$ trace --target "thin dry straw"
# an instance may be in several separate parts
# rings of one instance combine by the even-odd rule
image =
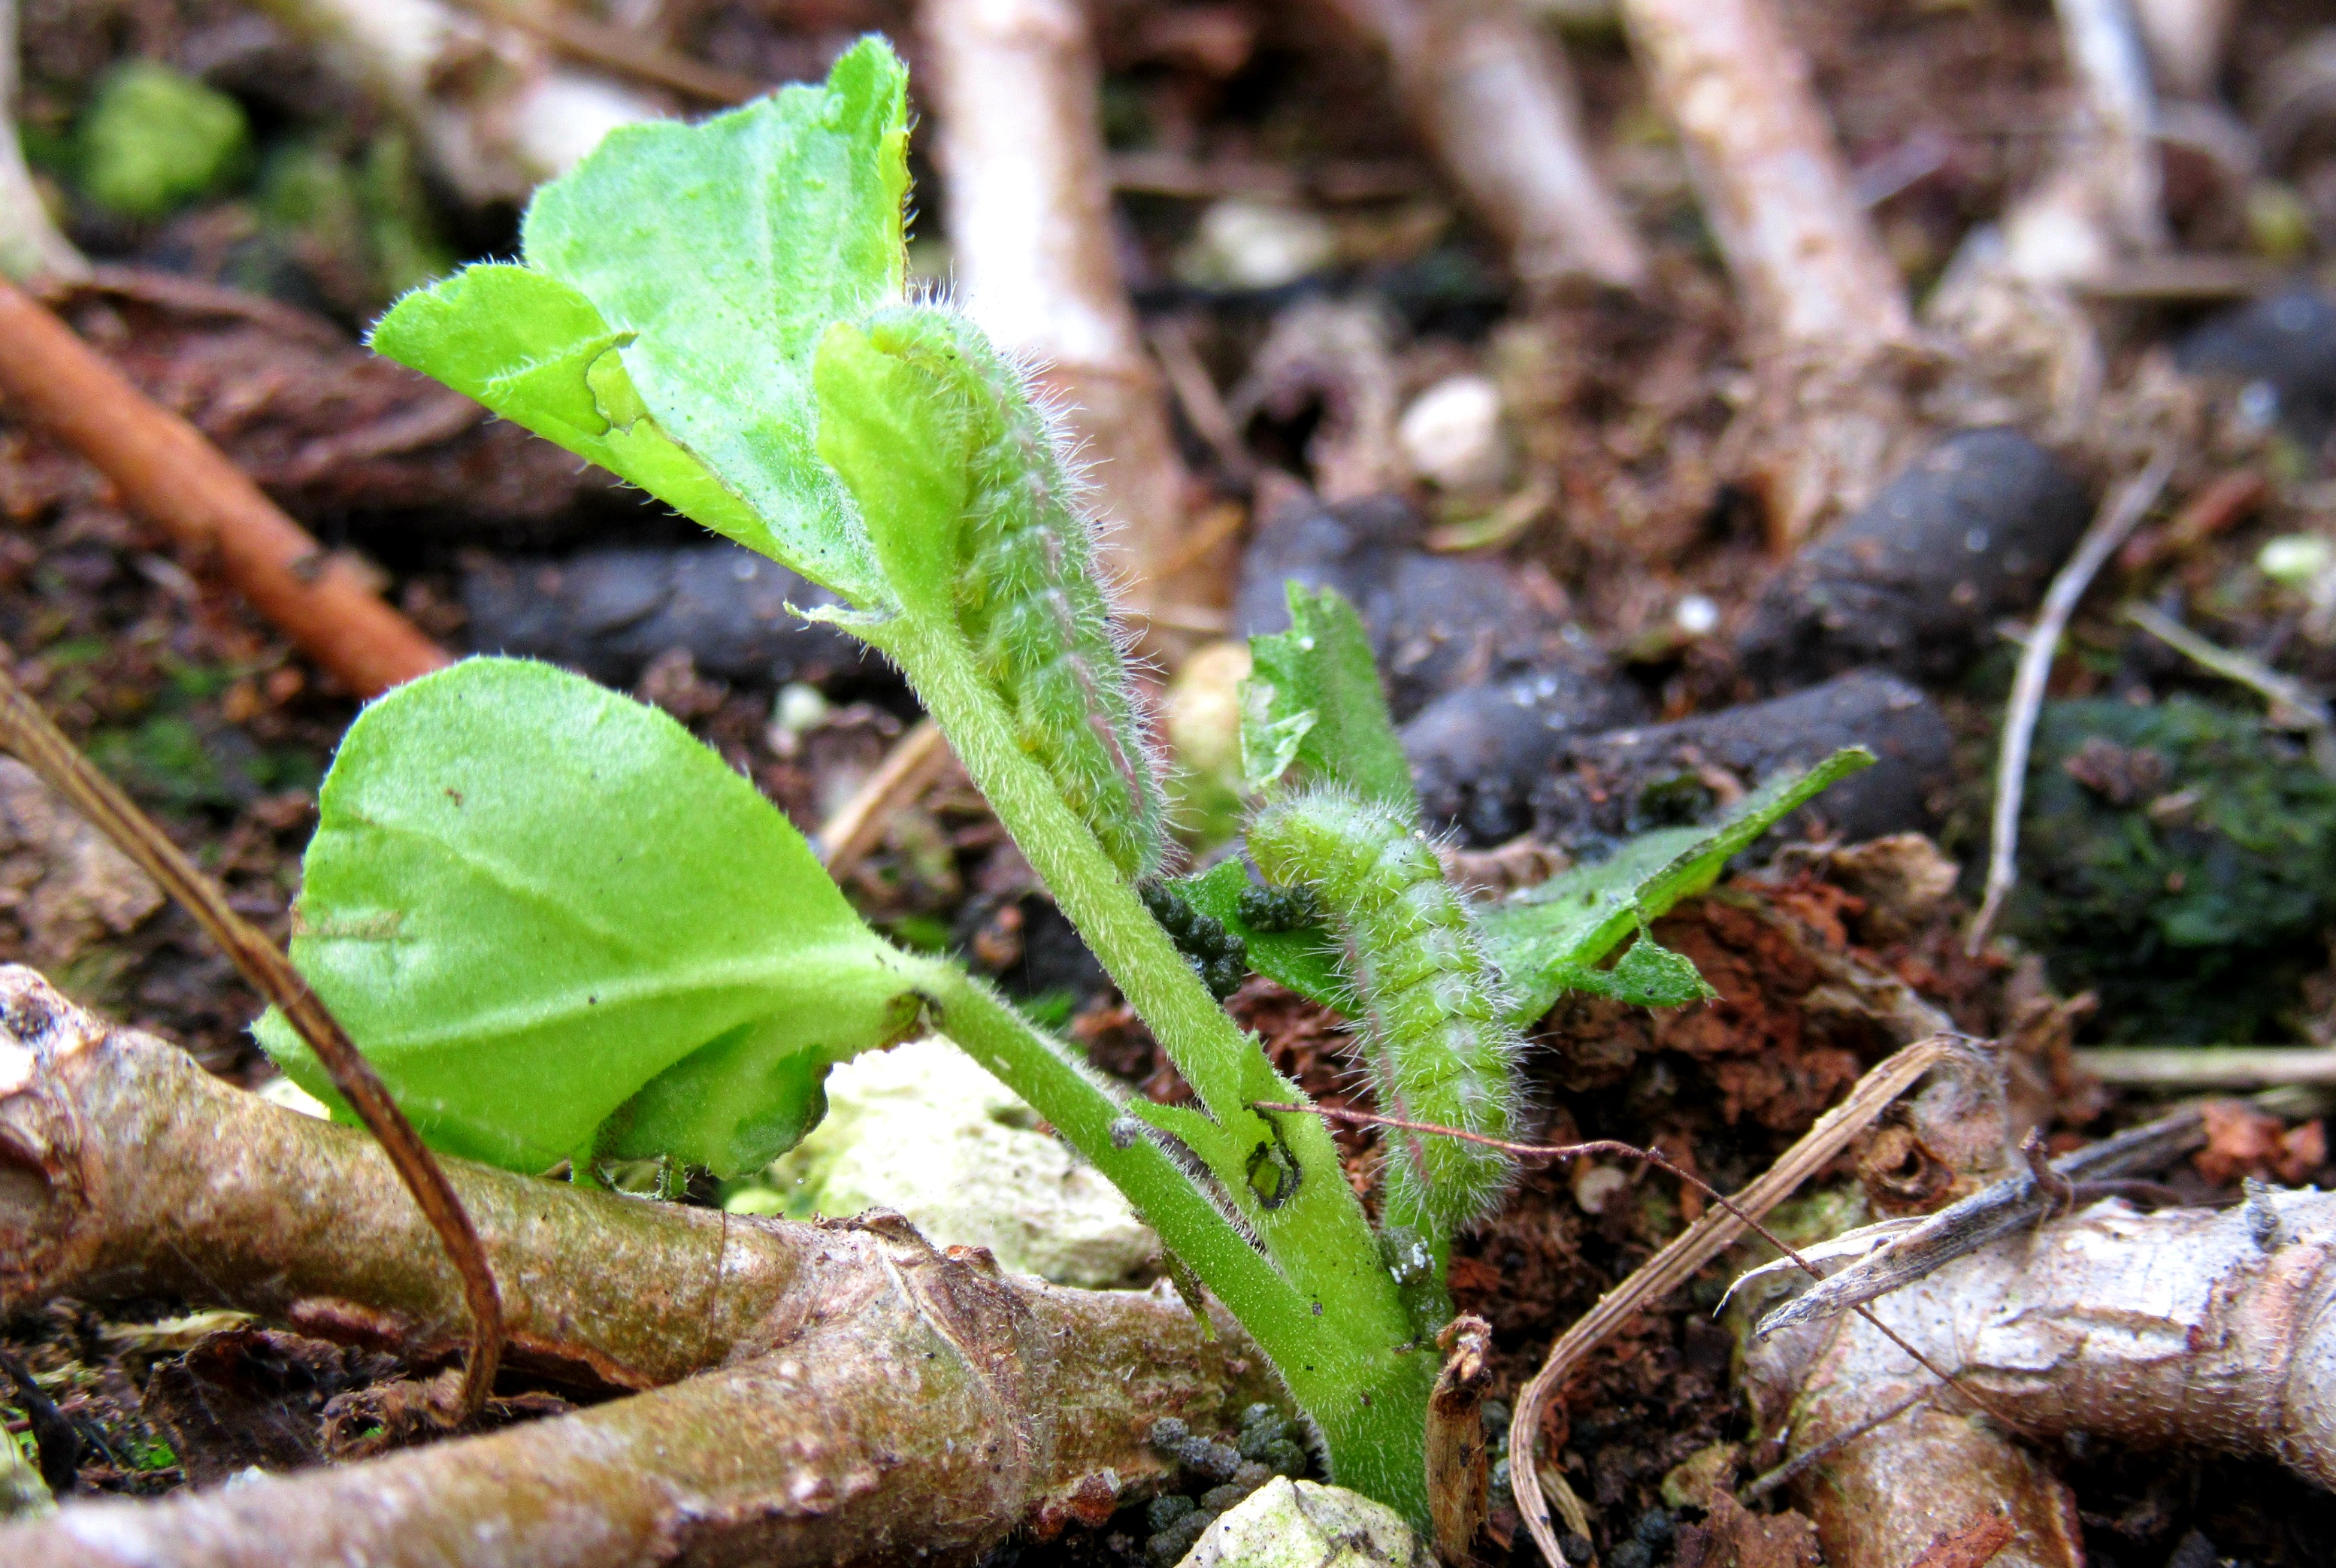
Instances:
[[[1967,951],[1980,953],[2016,881],[2019,823],[2032,739],[2053,660],[2068,623],[2096,575],[2155,503],[2173,471],[2173,457],[2161,450],[2137,476],[2107,497],[2078,548],[2053,579],[2021,655],[2002,727],[1990,840],[1990,857],[1982,905],[1968,931]]]

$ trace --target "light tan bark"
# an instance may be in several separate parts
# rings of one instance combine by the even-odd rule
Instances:
[[[1913,453],[1922,433],[1910,397],[1923,361],[1903,284],[1855,198],[1830,125],[1814,93],[1806,58],[1791,44],[1770,0],[1625,0],[1622,10],[1650,91],[1678,126],[1704,212],[1742,297],[1759,385],[1759,402],[1731,436],[1729,459],[1765,492],[1775,543],[1788,548],[1865,502]]]
[[[2004,1241],[1870,1304],[1883,1321],[2041,1441],[2078,1432],[2139,1447],[2188,1447],[2277,1458],[2322,1486],[2336,1485],[2336,1194],[2258,1189],[2237,1209],[2139,1213],[2115,1201]],[[1938,1534],[2005,1505],[2019,1533],[1995,1562],[1999,1568],[2073,1568],[2084,1559],[2069,1495],[2029,1450],[1954,1398],[1863,1320],[1847,1316],[1782,1333],[1748,1351],[1745,1383],[1766,1429],[1787,1431],[1793,1455],[1824,1447],[1913,1394],[1936,1396],[1830,1452],[1796,1483],[1797,1503],[1815,1522],[1832,1568],[1899,1568]]]

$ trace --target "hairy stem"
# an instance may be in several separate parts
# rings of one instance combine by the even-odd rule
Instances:
[[[1139,1115],[1181,1138],[1208,1164],[1241,1216],[1257,1232],[1317,1327],[1276,1362],[1324,1434],[1337,1478],[1425,1520],[1424,1443],[1426,1400],[1435,1375],[1434,1359],[1413,1345],[1409,1321],[1328,1132],[1311,1116],[1267,1120],[1249,1107],[1254,1101],[1303,1099],[1226,1015],[1039,766],[1018,747],[1010,720],[976,667],[960,632],[911,614],[868,628],[868,636],[906,670],[972,777],[1070,919],[1197,1093],[1209,1115],[1176,1117],[1157,1107],[1134,1106]],[[1238,1280],[1212,1280],[1196,1257],[1187,1260],[1246,1324],[1251,1305]],[[1080,1147],[1103,1168],[1113,1153],[1107,1126],[1100,1148]],[[1256,1178],[1260,1164],[1290,1166],[1267,1187]],[[1154,1202],[1150,1184],[1129,1188],[1134,1201],[1149,1208]]]

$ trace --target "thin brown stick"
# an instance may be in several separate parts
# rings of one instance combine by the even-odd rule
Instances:
[[[474,1330],[461,1395],[463,1419],[476,1417],[491,1391],[504,1335],[497,1283],[475,1228],[443,1173],[375,1073],[319,998],[271,941],[231,909],[223,891],[114,784],[92,765],[5,669],[10,657],[0,648],[0,745],[18,756],[137,863],[197,920],[253,987],[276,1006],[316,1054],[341,1094],[382,1145],[462,1278]]]
[[[365,585],[346,563],[335,560],[186,420],[151,402],[46,308],[15,286],[0,281],[0,396],[76,449],[113,482],[133,508],[190,549],[215,555],[229,582],[258,611],[354,693],[366,697],[450,663],[448,655]]]
[[[529,34],[572,59],[715,104],[739,105],[768,91],[768,85],[660,45],[627,28],[600,22],[557,5],[514,3],[510,0],[453,0],[462,8]]]
[[[2157,500],[2173,471],[2172,455],[2162,451],[2131,481],[2110,492],[2074,553],[2053,579],[2023,649],[2006,710],[2000,746],[1989,869],[1982,904],[1970,929],[1965,947],[1973,955],[1979,954],[2016,882],[2019,823],[2030,748],[2050,669],[2068,623],[2095,577]]]
[[[1927,1387],[1919,1388],[1874,1416],[1829,1437],[1785,1463],[1754,1478],[1735,1493],[1738,1503],[1748,1506],[1782,1485],[1786,1485],[1843,1446],[1890,1422],[1934,1396],[1934,1390]]]
[[[881,840],[893,819],[929,789],[952,756],[939,728],[930,718],[920,720],[898,741],[859,790],[821,826],[815,840],[829,875],[841,881]]]

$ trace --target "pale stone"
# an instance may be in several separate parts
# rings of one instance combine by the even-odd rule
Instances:
[[[1435,1559],[1427,1544],[1390,1508],[1344,1488],[1277,1476],[1212,1524],[1181,1562],[1179,1568],[1432,1568]]]
[[[1299,207],[1232,198],[1213,202],[1202,214],[1193,239],[1180,257],[1176,272],[1188,284],[1261,290],[1285,287],[1329,266],[1338,256],[1338,233],[1322,216]]]
[[[1502,400],[1496,385],[1480,375],[1455,375],[1436,384],[1416,397],[1397,422],[1397,441],[1414,473],[1447,491],[1481,492],[1497,488],[1508,476],[1509,453],[1502,424]]]
[[[834,1068],[828,1081],[829,1115],[804,1142],[770,1167],[770,1178],[789,1206],[842,1217],[881,1207],[900,1212],[934,1245],[985,1246],[1003,1267],[1064,1284],[1099,1288],[1142,1282],[1159,1263],[1159,1242],[1114,1187],[1064,1142],[1041,1128],[1037,1115],[950,1042],[936,1037],[864,1055]]]

